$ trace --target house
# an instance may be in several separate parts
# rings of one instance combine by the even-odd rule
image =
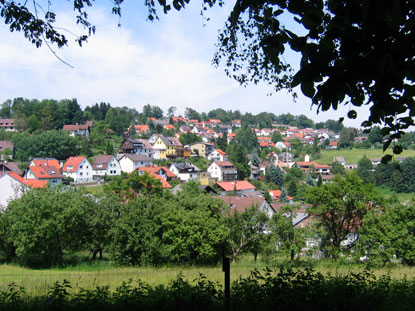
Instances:
[[[0,175],[0,212],[5,209],[10,201],[18,198],[27,190],[31,188],[43,188],[47,186],[48,182],[44,180],[43,181],[33,180],[26,180],[14,172],[4,174]]]
[[[87,159],[83,156],[77,157],[70,157],[65,163],[62,170],[62,174],[73,179],[75,183],[85,183],[93,181],[93,171],[92,166]]]
[[[241,120],[232,120],[232,127],[241,128]]]
[[[374,167],[379,166],[377,165],[381,164],[381,158],[372,158],[370,159],[373,166]]]
[[[215,150],[211,152],[208,156],[208,159],[212,161],[228,161],[228,157],[227,153],[223,151],[220,149],[215,149]]]
[[[162,177],[167,181],[172,181],[170,180],[174,179],[178,177],[166,167],[162,166],[151,165],[153,166],[141,167],[137,168],[136,171],[140,174],[138,175],[142,175],[146,172],[151,176],[158,175]]]
[[[215,161],[208,167],[207,171],[210,175],[211,177],[215,178],[219,181],[232,181],[237,180],[237,170],[236,168],[231,162],[227,161]]]
[[[2,140],[4,141],[0,141],[0,158],[1,160],[5,160],[12,159],[14,147],[14,144],[10,141]],[[7,157],[7,159],[5,159],[5,155],[2,153],[9,153]]]
[[[166,124],[165,126],[164,124],[164,129],[167,130],[169,130],[175,132],[176,130],[175,126],[171,124]]]
[[[55,186],[61,184],[65,176],[61,174],[61,171],[54,166],[28,166],[28,167],[24,175],[24,179],[29,180],[45,181],[51,186]]]
[[[105,176],[114,176],[121,175],[121,169],[120,164],[117,160],[113,155],[99,155],[95,160],[92,165],[93,169],[93,179],[98,180],[103,180]]]
[[[209,173],[207,172],[199,172],[198,179],[198,183],[201,185],[205,185],[205,186],[209,185],[213,185],[218,181],[217,178],[211,177]]]
[[[306,155],[306,161],[295,162],[294,166],[299,167],[302,171],[307,172],[312,172],[320,174],[330,174],[330,168],[332,168],[328,165],[321,165],[317,163],[314,161],[307,161],[308,160],[309,160]]]
[[[268,191],[273,201],[278,202],[279,202],[282,191],[280,190],[270,190]],[[287,195],[289,202],[292,203],[293,197]]]
[[[243,213],[248,209],[252,207],[258,207],[259,211],[265,212],[270,219],[275,212],[270,204],[268,204],[264,197],[249,197],[227,196],[217,196],[217,198],[222,200],[228,205],[230,209],[230,213],[232,214],[236,212]]]
[[[342,157],[338,156],[340,157],[334,157],[333,159],[333,163],[336,162],[344,166],[346,165],[345,158],[346,157]]]
[[[150,156],[151,156],[153,152],[153,148],[151,144],[150,144],[148,140],[144,139],[126,138],[123,142],[121,146],[121,151],[122,153],[131,154],[144,154]]]
[[[198,179],[198,175],[200,171],[200,169],[191,163],[174,163],[170,165],[169,170],[176,175],[177,175],[180,180],[186,182],[193,179]]]
[[[0,162],[0,176],[4,174],[14,172],[18,175],[20,176],[22,175],[22,171],[19,168],[17,163],[15,162]]]
[[[140,167],[136,169],[136,170],[139,175],[143,175],[146,173],[150,175],[152,177],[160,180],[162,184],[162,188],[165,189],[172,188],[168,181],[172,180],[172,179],[178,177],[168,169],[165,167],[155,166],[151,166],[149,167]]]
[[[247,181],[229,181],[227,182],[217,182],[216,184],[221,190],[222,188],[222,195],[230,194],[230,193],[235,192],[235,191],[239,193],[252,192],[257,188]]]
[[[295,206],[295,204],[293,210],[294,214],[292,220],[293,227],[302,228],[309,226],[311,222],[312,218],[308,212],[307,213],[307,209],[308,205],[301,205]],[[271,204],[271,206],[275,212],[279,212],[281,208],[288,205],[289,204],[285,203],[275,203]],[[286,217],[290,216],[287,212],[282,215],[288,216]],[[292,206],[290,203],[289,205]]]
[[[165,159],[178,157],[182,157],[184,154],[184,147],[176,137],[166,137],[162,135],[158,135],[160,136],[158,137],[153,145],[153,149],[155,152],[153,156],[156,159]]]
[[[334,150],[338,148],[338,142],[336,141],[330,141],[327,147],[325,148],[328,150]]]
[[[15,131],[15,119],[4,119],[0,118],[0,129],[5,129],[5,131]]]
[[[46,166],[53,167],[58,171],[61,171],[61,165],[57,159],[53,158],[34,158],[29,164],[29,166],[46,167]]]
[[[122,172],[130,173],[140,167],[151,166],[153,163],[153,159],[148,156],[149,155],[143,154],[124,154],[119,160],[119,162],[120,168]]]
[[[65,131],[69,132],[69,135],[73,137],[78,136],[82,136],[89,137],[89,132],[90,126],[86,124],[81,124],[83,125],[74,124],[76,125],[64,125],[62,130]]]
[[[150,132],[149,126],[147,125],[134,125],[134,129],[136,134],[138,135],[142,135],[149,134]]]
[[[200,142],[192,144],[189,146],[192,153],[197,155],[200,157],[205,157],[203,158],[209,157],[207,156],[211,154],[214,149],[214,145],[212,143]]]

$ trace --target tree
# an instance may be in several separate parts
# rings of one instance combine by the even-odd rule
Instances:
[[[11,202],[10,203],[4,215],[7,219],[9,223],[9,227],[7,231],[8,240],[12,242],[16,250],[17,257],[23,262],[27,264],[56,264],[62,261],[64,250],[82,250],[84,240],[87,235],[87,224],[86,219],[88,207],[94,204],[94,200],[75,189],[65,189],[58,187],[44,189],[36,189],[25,193],[21,198]]]
[[[174,116],[177,109],[176,107],[172,106],[168,108],[167,116],[168,115],[170,117]]]
[[[415,265],[415,209],[413,205],[404,204],[406,205],[398,205],[386,206],[381,209],[370,211],[363,219],[362,228],[359,233],[359,241],[357,247],[358,251],[356,256],[367,256],[370,263],[376,265],[382,265],[392,261],[395,255],[398,259],[402,259],[404,263],[411,265]]]
[[[295,255],[299,253],[306,243],[305,228],[294,228],[293,221],[297,215],[295,211],[296,206],[291,206],[287,205],[282,207],[278,212],[273,215],[269,223],[269,230],[271,231],[270,246],[273,249],[277,249],[278,252],[287,253],[289,254],[291,263],[294,261]]]
[[[260,160],[257,154],[255,153],[254,153],[251,159],[251,164],[256,167],[259,167],[260,163]]]
[[[229,156],[229,161],[234,164],[235,167],[237,168],[238,180],[242,180],[249,177],[251,173],[250,166],[248,165],[249,161],[246,150],[245,150],[244,146],[236,143],[230,143],[232,144],[228,145],[227,152]]]
[[[269,180],[271,181],[280,187],[282,187],[283,183],[283,175],[279,167],[276,166],[272,163],[270,164],[268,175],[269,173]]]
[[[258,253],[261,241],[264,236],[268,221],[268,216],[263,212],[259,210],[258,206],[252,206],[244,212],[239,212],[235,210],[232,214],[225,217],[225,222],[229,230],[229,241],[232,254],[232,260],[235,261],[239,255],[250,248],[254,252],[255,260]]]
[[[372,145],[376,143],[382,143],[383,141],[383,136],[381,132],[381,128],[378,126],[374,126],[370,131],[368,135],[368,139],[369,141]]]
[[[368,159],[365,154],[358,162],[357,173],[364,183],[373,183],[375,182],[374,171],[373,165],[370,159]]]
[[[278,131],[274,131],[272,135],[271,140],[274,144],[275,143],[283,141],[283,139],[281,133]]]
[[[344,175],[345,173],[345,169],[343,165],[341,163],[337,162],[333,162],[331,169],[331,173],[335,175],[340,174],[340,175]]]
[[[288,203],[289,201],[288,194],[285,188],[282,188],[281,190],[281,194],[279,198],[279,202],[284,203]]]
[[[193,119],[200,120],[200,114],[195,110],[193,108],[187,107],[185,110],[185,117],[189,119]]]
[[[344,177],[336,175],[332,182],[324,184],[319,187],[311,187],[306,195],[306,202],[313,205],[308,210],[309,213],[314,215],[318,221],[317,226],[322,228],[321,245],[324,250],[334,257],[338,256],[342,249],[342,243],[350,234],[359,232],[359,224],[369,209],[376,208],[381,202],[380,196],[376,191],[373,184],[366,184],[358,177],[356,173],[352,172]]]

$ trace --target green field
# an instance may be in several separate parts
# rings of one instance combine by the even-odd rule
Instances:
[[[0,265],[0,289],[6,289],[7,285],[13,282],[24,287],[28,295],[39,295],[46,294],[51,285],[57,281],[68,280],[74,289],[81,287],[90,289],[100,286],[108,286],[113,290],[124,281],[133,280],[141,280],[151,285],[166,284],[175,279],[181,274],[192,283],[201,274],[205,275],[209,280],[222,284],[224,277],[221,266],[209,267],[184,266],[172,267],[119,267],[105,261],[93,263],[84,263],[63,268],[41,269],[34,269],[26,268],[16,265],[6,264]],[[365,269],[364,265],[347,264],[343,265],[336,264],[331,261],[314,261],[310,260],[301,262],[297,267],[310,267],[324,274],[339,275],[361,272]],[[282,262],[271,263],[255,262],[249,259],[245,259],[240,262],[231,264],[231,281],[247,276],[255,269],[263,269],[267,267],[277,269],[281,266]],[[384,268],[373,270],[374,274],[378,276],[388,274],[393,278],[401,279],[406,278],[415,279],[415,268],[400,265],[390,268]]]
[[[354,148],[352,149],[330,150],[322,150],[320,153],[320,158],[314,160],[319,164],[333,164],[333,157],[344,157],[347,164],[357,164],[360,159],[365,155],[370,159],[373,158],[380,158],[384,155],[388,154],[392,154],[392,150],[390,149],[383,153],[382,149],[358,149]],[[408,157],[415,156],[415,150],[404,150],[398,157]]]

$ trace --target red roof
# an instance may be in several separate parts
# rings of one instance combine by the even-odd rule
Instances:
[[[149,128],[149,126],[147,125],[135,125],[134,127],[136,131],[143,132],[148,132]]]
[[[216,150],[219,154],[223,156],[227,156],[227,153],[223,151],[220,149],[216,149]]]
[[[330,146],[337,146],[338,145],[337,141],[332,141],[334,142],[330,142],[329,145]]]
[[[26,179],[24,179],[20,176],[14,172],[10,172],[9,175],[10,176],[21,183],[29,187],[34,188],[44,188],[47,186],[48,182],[47,180]]]
[[[66,162],[63,167],[63,171],[66,172],[76,172],[78,169],[78,167],[80,164],[85,158],[84,156],[79,156],[81,157],[70,157]],[[73,168],[68,168],[71,167]]]
[[[176,178],[177,176],[166,167],[162,166],[148,166],[144,167],[138,167],[137,170],[141,170],[142,172],[146,172],[151,176],[157,175],[157,172],[160,172],[158,171],[163,170],[167,177],[172,178]]]
[[[217,182],[217,185],[226,191],[231,191],[235,190],[235,185],[236,187],[236,191],[249,190],[254,190],[257,188],[247,181],[238,181],[232,182],[234,181],[230,182]]]
[[[227,196],[220,196],[216,197],[222,200],[229,205],[231,209],[229,213],[233,213],[236,211],[240,212],[244,212],[249,208],[253,207],[258,207],[262,204],[265,199],[264,197],[247,197]]]
[[[295,163],[297,164],[297,165],[301,167],[307,168],[311,166],[314,166],[314,168],[330,168],[330,166],[328,165],[321,165],[315,162],[316,161],[304,162],[300,161]]]
[[[35,159],[31,161],[30,166],[34,166],[38,167],[43,166],[50,166],[54,167],[58,170],[60,170],[61,167],[59,161],[53,158],[49,158],[45,159]]]
[[[165,124],[167,125],[164,125],[164,128],[168,130],[175,130],[175,129],[174,125],[169,124]]]
[[[268,191],[272,197],[273,195],[277,200],[278,202],[278,200],[281,195],[281,190],[270,190]],[[290,201],[291,199],[292,201],[293,197],[289,196],[287,196]]]
[[[164,189],[168,188],[172,188],[172,187],[162,176],[158,175],[154,175],[150,177],[160,180],[162,184],[162,188]]]

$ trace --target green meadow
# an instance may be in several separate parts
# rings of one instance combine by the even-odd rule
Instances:
[[[314,160],[319,164],[333,164],[333,157],[344,157],[347,164],[357,164],[360,159],[365,155],[370,159],[373,158],[380,158],[387,154],[393,154],[391,149],[388,149],[384,154],[382,149],[360,149],[354,148],[352,149],[330,150],[321,150],[319,158]],[[405,150],[397,156],[401,157],[410,157],[415,156],[415,150]]]

